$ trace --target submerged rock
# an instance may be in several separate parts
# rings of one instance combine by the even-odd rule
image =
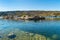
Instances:
[[[13,33],[9,33],[11,34],[8,34],[8,38],[13,39],[17,36]]]
[[[0,36],[1,39],[3,37],[1,36]]]

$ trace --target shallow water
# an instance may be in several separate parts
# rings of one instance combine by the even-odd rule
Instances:
[[[59,21],[55,20],[46,21],[48,20],[40,21],[35,22],[37,21],[32,21],[24,20],[26,21],[22,20],[16,21],[17,20],[12,20],[0,19],[0,35],[3,35],[4,37],[4,34],[8,34],[8,33],[12,32],[16,33],[16,30],[19,32],[18,30],[22,30],[23,31],[32,33],[46,36],[47,37],[53,38],[51,37],[56,36],[58,38],[56,40],[58,39],[59,40],[60,40],[60,21],[58,20]]]

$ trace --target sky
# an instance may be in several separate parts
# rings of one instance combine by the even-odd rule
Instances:
[[[46,11],[50,10],[54,10],[53,11],[55,10],[60,11],[60,0],[0,0],[0,11],[8,11],[21,10],[48,10]]]

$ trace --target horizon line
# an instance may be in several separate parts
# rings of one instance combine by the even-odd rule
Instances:
[[[4,12],[11,11],[60,11],[60,10],[0,10],[0,12]]]

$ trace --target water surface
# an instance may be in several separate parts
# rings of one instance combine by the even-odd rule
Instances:
[[[32,33],[37,34],[44,35],[44,36],[52,38],[53,35],[55,35],[59,38],[57,39],[60,40],[60,20],[56,21],[58,20],[53,20],[47,21],[49,20],[40,21],[34,22],[36,21],[30,21],[24,20],[26,21],[22,20],[17,21],[15,20],[10,20],[0,19],[0,35],[7,34],[9,32],[17,32],[14,30],[18,29],[23,31]]]

